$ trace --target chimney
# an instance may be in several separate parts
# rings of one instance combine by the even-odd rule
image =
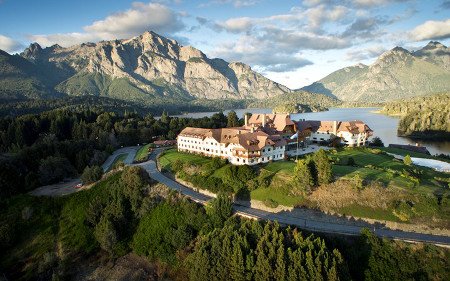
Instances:
[[[247,128],[248,124],[248,114],[246,114],[248,113],[244,114],[244,119],[245,125]]]
[[[337,121],[333,121],[333,133],[336,137],[337,135]]]
[[[266,114],[263,114],[262,121],[262,127],[265,127],[266,123]]]

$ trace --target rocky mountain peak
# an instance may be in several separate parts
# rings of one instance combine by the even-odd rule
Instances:
[[[25,49],[21,54],[21,56],[33,61],[37,59],[42,52],[43,49],[42,48],[38,43],[31,43],[28,48]]]
[[[401,47],[396,47],[382,54],[371,67],[372,69],[376,69],[380,68],[389,67],[394,64],[398,63],[403,64],[407,62],[412,56],[412,54],[407,50]]]
[[[431,41],[423,48],[421,49],[433,49],[446,48],[446,46],[441,43],[437,41]]]
[[[175,100],[200,98],[213,99],[230,99],[255,98],[260,99],[290,92],[288,88],[276,83],[253,71],[248,65],[241,63],[231,63],[218,59],[210,59],[201,51],[191,46],[182,46],[175,40],[164,37],[152,31],[148,31],[129,39],[103,41],[96,43],[86,43],[65,48],[56,45],[43,49],[38,44],[33,44],[22,53],[22,57],[31,61],[36,61],[39,67],[44,67],[53,79],[52,84],[58,92],[70,95],[103,95],[128,100],[147,102],[154,98],[167,97]]]

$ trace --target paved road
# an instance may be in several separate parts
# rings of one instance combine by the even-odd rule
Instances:
[[[78,191],[83,190],[83,188],[79,189],[74,188],[77,184],[81,183],[80,178],[77,178],[55,184],[44,186],[42,186],[31,191],[29,194],[36,196],[53,196],[51,197],[67,195]],[[127,157],[124,161],[125,164],[132,164],[137,151],[140,147],[137,146],[133,147],[127,147],[119,149],[113,152],[113,154],[109,156],[102,166],[104,172],[108,171],[111,165],[113,164],[116,157],[122,154],[127,154]]]
[[[350,235],[358,235],[362,228],[362,226],[340,223],[334,223],[329,221],[334,217],[328,218],[324,221],[316,220],[301,216],[294,213],[288,212],[272,213],[246,206],[234,204],[233,208],[237,214],[243,216],[251,218],[277,221],[282,224],[294,225],[307,230],[328,233],[336,233]],[[203,204],[212,199],[212,197],[199,193],[165,176],[157,169],[156,160],[157,156],[163,149],[156,149],[150,156],[149,161],[137,165],[142,167],[148,172],[151,177],[159,182],[164,184],[170,188],[178,191],[195,201]],[[400,231],[383,228],[374,225],[370,225],[370,229],[378,236],[407,241],[425,242],[442,245],[450,246],[450,237]]]
[[[113,163],[117,156],[121,155],[122,154],[127,154],[127,158],[124,161],[125,164],[132,164],[137,151],[140,147],[139,146],[135,146],[133,147],[127,147],[119,149],[113,152],[107,159],[102,166],[102,167],[105,173],[110,167]]]

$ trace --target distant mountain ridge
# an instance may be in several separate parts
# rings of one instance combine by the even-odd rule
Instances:
[[[335,97],[343,101],[362,102],[380,102],[422,95],[430,93],[444,92],[450,90],[450,49],[439,42],[431,41],[422,49],[412,52],[400,47],[396,47],[382,54],[378,58],[372,65],[368,66],[361,64],[341,69],[310,85],[302,88],[307,91],[324,94]]]
[[[16,91],[0,89],[0,99],[23,99],[52,97],[59,94],[72,96],[95,95],[135,102],[148,102],[154,99],[164,99],[176,101],[188,101],[198,99],[261,99],[291,92],[287,87],[272,81],[252,70],[250,66],[237,62],[229,63],[221,59],[210,59],[198,49],[190,46],[182,46],[175,41],[150,31],[130,39],[105,41],[97,43],[86,43],[66,48],[56,45],[45,48],[36,43],[32,44],[19,55],[12,56],[4,52],[0,53],[0,85],[10,84],[13,89],[15,79],[27,85]],[[21,75],[15,77],[14,73]],[[10,69],[16,69],[11,73]]]

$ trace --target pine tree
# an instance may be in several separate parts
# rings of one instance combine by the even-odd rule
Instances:
[[[239,126],[239,120],[235,111],[231,110],[227,115],[227,127],[235,127]]]
[[[280,245],[277,251],[276,264],[274,274],[274,279],[278,281],[281,281],[286,280],[286,270],[285,257],[284,246],[282,245]]]
[[[246,276],[244,264],[243,254],[240,246],[239,243],[234,243],[233,255],[232,255],[230,263],[230,276],[232,280],[240,281],[245,279]]]
[[[314,157],[314,161],[316,165],[317,169],[317,175],[318,183],[319,185],[326,184],[330,183],[332,181],[333,177],[332,170],[332,166],[327,156],[325,151],[321,148],[319,151],[315,153]]]
[[[295,180],[299,187],[303,190],[307,192],[309,192],[314,184],[314,180],[309,167],[306,161],[302,160],[298,160],[296,166],[294,170],[294,174]]]

